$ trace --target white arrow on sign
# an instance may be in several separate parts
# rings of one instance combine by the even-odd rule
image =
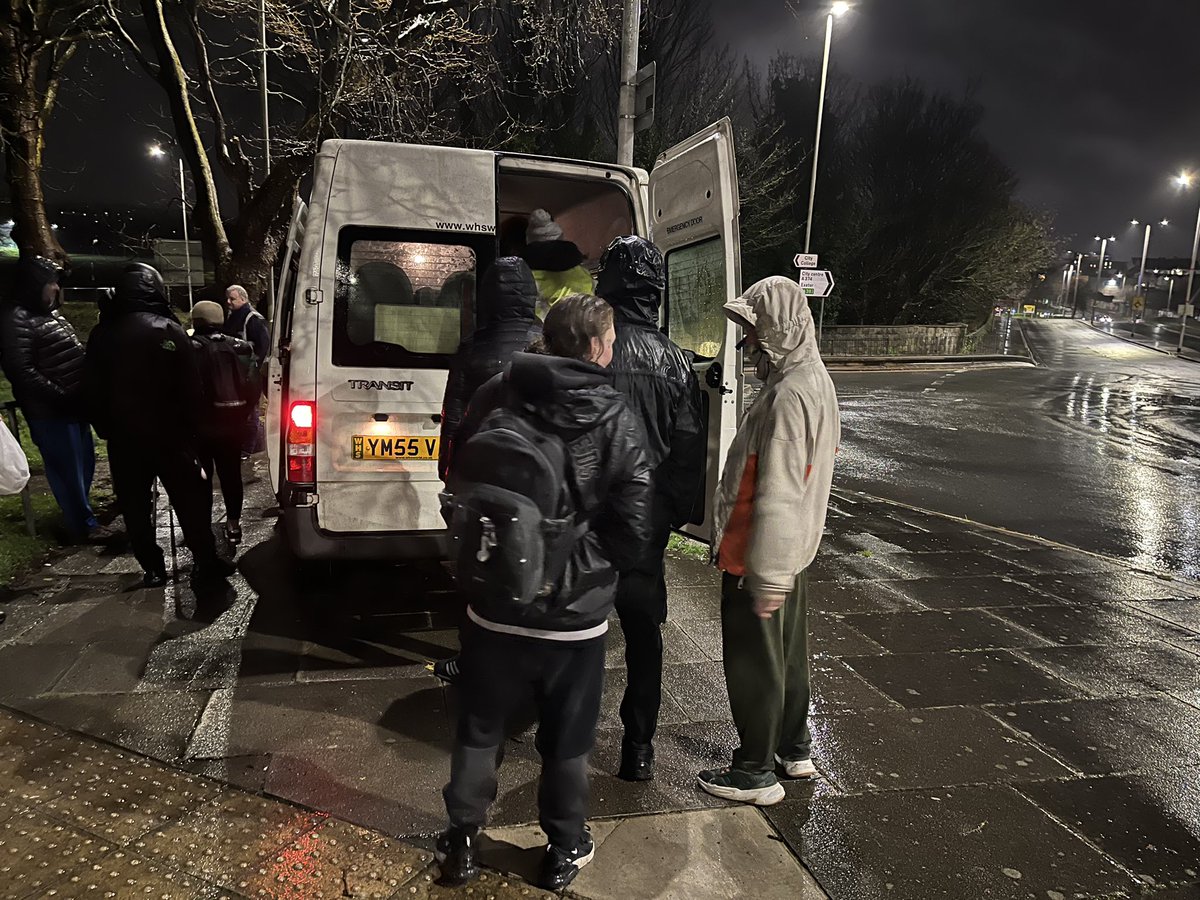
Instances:
[[[793,261],[794,265],[798,268],[805,269],[816,268],[818,265],[818,254],[812,253],[799,253],[794,256]]]
[[[800,272],[798,281],[803,293],[807,296],[811,296],[823,298],[829,296],[834,285],[834,280],[830,270],[805,269]]]

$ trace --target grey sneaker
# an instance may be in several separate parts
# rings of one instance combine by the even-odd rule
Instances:
[[[793,778],[802,779],[815,777],[818,773],[811,759],[785,760],[776,753],[775,758],[776,763],[784,770],[788,777]]]
[[[701,772],[698,777],[698,786],[707,793],[726,799],[762,806],[774,805],[786,798],[786,792],[773,773],[755,774],[727,767],[722,769]]]

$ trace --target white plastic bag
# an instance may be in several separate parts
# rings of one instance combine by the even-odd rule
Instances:
[[[0,417],[0,495],[18,495],[25,487],[29,480],[30,475],[27,458],[20,444],[10,431],[4,421]]]

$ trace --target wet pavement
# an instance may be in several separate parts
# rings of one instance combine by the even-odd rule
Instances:
[[[886,498],[1032,534],[1129,561],[1130,565],[1200,576],[1200,367],[1069,321],[1033,320],[1023,323],[1038,368],[967,369],[951,372],[833,373],[842,405],[843,445],[837,484]]]
[[[1200,584],[1155,576],[1112,560],[838,490],[820,556],[812,568],[813,724],[817,782],[788,784],[788,800],[763,812],[730,806],[694,789],[695,772],[726,761],[736,741],[723,685],[717,575],[693,559],[669,560],[670,610],[658,780],[645,786],[617,781],[622,638],[616,625],[611,635],[603,716],[593,765],[592,816],[603,842],[594,869],[577,883],[576,897],[724,897],[756,894],[756,883],[780,886],[779,897],[1194,897],[1200,895]],[[454,652],[461,606],[442,567],[358,566],[302,575],[283,548],[255,484],[240,567],[227,596],[199,609],[186,581],[186,552],[177,559],[179,581],[166,589],[142,590],[130,560],[81,549],[19,583],[0,637],[0,705],[149,757],[141,761],[104,747],[103,771],[78,769],[48,750],[22,756],[0,742],[0,823],[29,816],[84,843],[69,864],[92,867],[94,841],[117,879],[145,863],[156,888],[183,876],[220,896],[318,897],[305,856],[325,828],[365,827],[421,879],[398,887],[431,891],[426,854],[444,819],[439,791],[446,778],[456,698],[429,675],[425,663]],[[515,729],[504,764],[487,861],[505,873],[531,874],[542,838],[534,826],[537,762],[529,730]],[[284,847],[300,847],[296,881],[228,880]],[[238,834],[247,816],[272,825],[267,839]],[[331,896],[369,896],[334,878]],[[39,889],[4,896],[50,896]]]

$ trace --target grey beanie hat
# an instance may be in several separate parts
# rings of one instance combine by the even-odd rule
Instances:
[[[225,317],[223,308],[217,303],[210,301],[200,301],[195,304],[191,311],[191,318],[193,325],[205,324],[219,327],[223,325]]]
[[[538,242],[556,241],[563,239],[563,230],[558,224],[554,222],[549,213],[543,209],[536,209],[530,214],[526,232],[526,243],[530,244]]]

